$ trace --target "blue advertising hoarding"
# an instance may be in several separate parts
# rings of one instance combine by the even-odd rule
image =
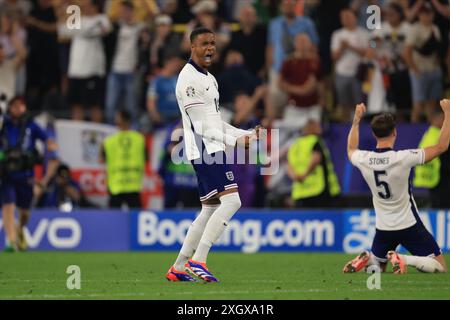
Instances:
[[[229,251],[239,251],[249,253],[265,251],[342,251],[342,214],[338,211],[310,211],[306,212],[275,210],[242,210],[230,221],[227,228],[222,236],[215,245],[214,250]],[[141,212],[132,214],[131,231],[131,250],[175,250],[180,248],[187,230],[195,217],[196,211],[182,212],[168,211],[164,212]]]
[[[120,211],[104,211],[92,210],[78,211],[70,213],[65,213],[55,210],[37,210],[32,213],[29,224],[25,231],[25,235],[27,239],[29,250],[38,250],[42,251],[49,250],[94,251],[124,251],[129,250],[130,216]],[[5,243],[5,235],[2,221],[0,221],[0,248],[3,248]]]
[[[92,210],[64,213],[54,210],[35,210],[25,233],[31,250],[110,251],[172,251],[180,248],[188,228],[197,214],[195,210],[153,212],[149,211],[124,213],[119,211],[104,211]],[[234,217],[214,248],[218,251],[235,251],[247,253],[274,251],[295,252],[337,252],[356,253],[370,249],[375,230],[375,213],[371,210],[316,211],[286,210],[242,210]],[[422,211],[420,215],[423,222],[433,235],[444,252],[450,252],[450,210]],[[5,235],[2,222],[0,219],[0,250],[5,246]]]

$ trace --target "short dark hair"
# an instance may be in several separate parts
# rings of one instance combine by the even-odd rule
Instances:
[[[405,18],[405,13],[403,8],[400,4],[392,2],[387,4],[386,8],[389,8],[396,12],[400,17],[400,18],[402,22]]]
[[[200,27],[193,30],[190,35],[190,41],[192,44],[199,35],[209,33],[214,34],[214,33],[211,29],[204,27]]]
[[[392,134],[394,130],[396,125],[396,121],[394,115],[390,113],[383,113],[381,114],[376,116],[372,119],[371,124],[371,128],[374,135],[378,138],[384,138],[388,137]]]
[[[126,110],[119,110],[117,113],[121,120],[128,124],[130,124],[132,119],[132,116],[130,112]]]
[[[9,100],[8,105],[8,107],[11,107],[14,103],[18,102],[18,101],[23,103],[26,104],[26,101],[24,97],[20,95],[17,95],[13,97]]]
[[[90,0],[90,4],[95,7],[98,11],[101,11],[102,7],[102,3],[101,0]]]

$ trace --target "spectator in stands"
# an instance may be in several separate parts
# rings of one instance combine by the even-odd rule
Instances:
[[[371,40],[371,46],[367,49],[364,61],[359,68],[358,77],[362,82],[362,89],[364,96],[363,100],[366,100],[367,110],[367,116],[389,111],[390,107],[387,100],[387,88],[388,82],[387,77],[387,60],[380,49],[381,45],[375,40]]]
[[[60,89],[62,102],[61,105],[62,108],[67,109],[65,98],[67,94],[68,88],[68,77],[69,59],[70,53],[71,39],[67,37],[62,37],[61,33],[57,33],[58,37],[58,51],[59,61],[60,83]],[[54,8],[58,26],[67,22],[67,16],[68,18],[67,10],[71,5],[76,4],[80,1],[76,2],[69,0],[60,0],[56,2]]]
[[[313,119],[318,122],[321,123],[322,108],[325,99],[320,74],[320,62],[317,55],[314,51],[313,45],[307,33],[300,33],[296,35],[294,43],[295,50],[291,56],[283,62],[279,80],[279,86],[282,91],[288,95],[288,105],[285,109],[284,122],[290,122],[297,127],[297,131],[303,127],[309,119]]]
[[[137,23],[141,23],[150,20],[159,14],[159,9],[157,4],[157,0],[129,0],[133,7],[132,20]],[[122,8],[121,9],[122,4],[120,0],[107,0],[105,3],[105,11],[108,15],[108,16],[112,21],[116,21],[120,19]]]
[[[303,135],[294,142],[291,146],[288,153],[288,176],[293,180],[292,192],[291,196],[296,208],[315,208],[332,207],[336,205],[336,200],[340,193],[340,186],[331,160],[330,153],[325,143],[321,137],[322,131],[320,124],[311,119],[303,129]]]
[[[0,0],[0,12],[5,12],[12,13],[12,12],[20,14],[21,18],[27,15],[28,15],[32,8],[33,4],[28,0]]]
[[[58,163],[56,156],[56,143],[28,116],[26,103],[21,97],[16,97],[10,100],[8,107],[7,116],[4,121],[2,129],[0,133],[0,150],[3,156],[1,160],[1,167],[2,183],[0,189],[4,229],[5,228],[8,240],[7,251],[14,251],[16,247],[21,250],[27,250],[27,243],[24,233],[24,228],[27,224],[30,218],[33,196],[38,196],[47,185],[56,170]],[[39,183],[34,183],[34,166],[38,161],[36,150],[36,145],[38,140],[44,143],[50,154],[45,177]],[[19,222],[16,228],[14,218],[16,208],[18,209],[19,217]]]
[[[161,151],[161,160],[158,172],[163,181],[164,195],[164,207],[166,209],[179,207],[188,208],[198,207],[200,205],[198,193],[198,186],[197,177],[192,165],[187,159],[184,152],[183,144],[183,134],[181,121],[178,121],[168,128],[168,133],[165,142]],[[179,158],[176,160],[182,160],[181,163],[174,163],[172,160],[172,153]],[[171,138],[174,137],[175,141]]]
[[[252,2],[257,12],[257,15],[263,25],[267,26],[270,24],[271,20],[275,18],[279,13],[280,1],[278,0],[254,0]]]
[[[229,109],[232,104],[234,97],[238,92],[243,91],[249,95],[252,95],[255,89],[262,81],[254,74],[248,70],[242,54],[237,51],[229,50],[225,58],[224,70],[217,78],[220,91],[220,104]]]
[[[181,46],[182,36],[181,36],[173,31],[172,19],[167,15],[159,15],[155,20],[155,31],[151,38],[152,38],[150,48],[150,66],[152,74],[157,74],[157,70],[163,67],[163,63],[168,57],[177,55],[181,55]]]
[[[22,25],[20,15],[22,14],[16,10],[17,11],[5,11],[0,14],[0,43],[2,43],[5,49],[6,57],[13,57],[16,53],[16,48],[17,44],[12,43],[14,42],[20,42],[20,47],[26,47],[26,41],[27,35],[26,31]],[[19,95],[23,96],[25,94],[26,82],[26,69],[24,64],[18,69],[16,81],[16,86],[14,95]]]
[[[56,92],[60,82],[60,76],[58,60],[57,21],[51,0],[38,0],[26,20],[29,54],[27,61],[27,98],[30,110],[38,110],[42,108],[43,101],[47,94]]]
[[[106,169],[108,190],[110,195],[109,206],[113,208],[129,209],[142,207],[140,196],[145,170],[145,165],[147,157],[145,138],[141,133],[131,130],[131,114],[124,110],[116,113],[116,123],[119,130],[116,134],[111,135],[104,140],[100,154],[100,162],[105,163]]]
[[[231,40],[228,49],[235,50],[242,54],[248,68],[251,72],[257,75],[261,78],[264,78],[265,74],[265,52],[267,36],[267,28],[264,26],[258,23],[258,19],[255,8],[250,5],[248,5],[241,8],[239,16],[240,30],[233,32],[231,36]],[[257,52],[260,54],[255,54]]]
[[[128,1],[121,1],[119,20],[113,26],[113,31],[109,36],[112,55],[111,67],[107,82],[106,99],[106,119],[108,123],[113,123],[115,114],[121,100],[124,100],[125,109],[132,115],[133,121],[137,120],[139,111],[137,105],[135,85],[135,79],[137,67],[139,38],[144,25],[133,22],[133,12],[134,8],[132,2]]]
[[[281,9],[282,15],[272,20],[270,23],[268,35],[268,44],[266,50],[266,64],[269,74],[269,90],[270,102],[267,107],[266,115],[271,121],[282,111],[281,108],[285,106],[287,97],[279,88],[279,74],[284,60],[294,52],[294,39],[297,34],[303,32],[308,34],[314,46],[314,52],[317,52],[317,46],[319,39],[314,24],[308,17],[296,16],[296,0],[283,0],[281,3]]]
[[[431,207],[437,209],[446,208],[450,208],[450,198],[448,194],[450,187],[450,150],[448,150],[439,157],[425,164],[415,168],[415,174],[413,184],[416,187],[429,189],[429,197]],[[419,148],[425,148],[436,144],[439,142],[440,132],[444,119],[444,115],[441,110],[435,109],[431,117],[431,122],[429,128],[424,134],[421,141],[420,140]]]
[[[193,17],[191,10],[190,4],[194,1],[186,0],[163,0],[160,7],[161,13],[169,15],[173,20],[174,24],[185,24],[189,22]]]
[[[7,41],[0,41],[0,94],[4,94],[8,100],[13,98],[15,96],[17,89],[16,91],[17,76],[20,69],[23,65],[26,59],[27,51],[25,47],[19,37],[18,33],[14,32],[9,38],[8,36],[8,42],[11,46],[9,49],[10,53],[7,55],[7,49],[4,43]]]
[[[205,27],[215,32],[216,38],[216,53],[213,62],[216,66],[219,61],[221,61],[221,54],[228,44],[231,38],[231,33],[229,24],[224,22],[217,14],[217,8],[218,10],[217,2],[213,0],[199,0],[196,4],[192,6],[191,12],[195,15],[195,18],[189,22],[183,39],[182,48],[185,53],[191,52],[191,45],[189,37],[193,29],[200,27]],[[214,69],[210,71],[214,74]]]
[[[379,7],[380,9],[385,4],[386,0],[352,0],[350,6],[352,10],[356,12],[358,17],[359,17],[359,21],[358,23],[360,27],[365,28],[366,28],[368,15],[367,10],[369,6],[373,6],[374,5]]]
[[[442,38],[439,30],[435,24],[433,24],[434,14],[430,3],[425,3],[421,8],[419,14],[419,21],[413,25],[407,36],[405,57],[409,67],[411,79],[413,107],[411,119],[413,123],[419,122],[424,112],[429,120],[430,117],[437,105],[437,101],[441,98],[443,89],[442,86],[442,72],[439,57],[439,52]]]
[[[333,65],[330,49],[332,33],[341,27],[340,16],[339,14],[342,9],[348,7],[348,0],[335,0],[331,1],[321,0],[315,0],[311,1],[305,1],[304,6],[304,14],[310,17],[313,21],[317,29],[317,31],[320,36],[320,40],[318,48],[321,64],[321,68],[326,86],[328,91],[332,92],[334,90],[333,85],[333,80],[331,76]]]
[[[381,29],[377,29],[372,32],[371,37],[376,46],[373,48],[383,60],[384,66],[384,73],[388,76],[387,93],[387,102],[397,109],[398,118],[408,119],[412,108],[410,80],[407,63],[404,59],[404,54],[407,36],[410,29],[410,25],[405,20],[404,12],[402,6],[396,3],[388,3],[385,8],[385,14],[386,20],[381,24]]]
[[[95,0],[87,0],[82,3],[81,29],[68,29],[65,24],[59,25],[59,32],[62,37],[68,37],[72,38],[69,63],[69,70],[68,74],[69,78],[68,101],[71,107],[72,119],[80,121],[85,120],[85,109],[90,108],[90,117],[93,122],[102,122],[103,118],[103,112],[102,107],[104,103],[104,80],[106,72],[106,60],[102,38],[108,34],[111,30],[111,24],[107,16],[100,13],[99,3]]]
[[[154,129],[172,124],[181,117],[175,93],[177,78],[178,80],[178,75],[183,65],[183,61],[177,56],[167,57],[164,66],[159,75],[150,82],[147,95],[147,109],[152,125]]]
[[[355,105],[362,101],[362,94],[361,81],[357,78],[358,68],[367,51],[369,40],[369,35],[367,31],[359,27],[357,23],[357,15],[353,10],[346,8],[341,11],[340,15],[342,28],[333,33],[331,44],[332,57],[335,62],[335,80],[338,108],[337,118],[344,121],[350,121],[352,111]]]

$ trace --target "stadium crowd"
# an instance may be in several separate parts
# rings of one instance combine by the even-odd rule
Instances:
[[[5,100],[22,95],[31,113],[37,114],[44,111],[56,117],[113,124],[116,112],[124,109],[130,114],[132,127],[144,133],[175,129],[179,124],[179,110],[175,94],[177,76],[188,57],[190,50],[189,33],[199,25],[214,30],[217,36],[217,51],[211,71],[219,82],[222,117],[237,127],[247,129],[261,123],[264,127],[280,129],[280,139],[294,144],[303,129],[319,137],[310,147],[313,166],[322,165],[331,178],[333,169],[329,164],[328,150],[321,141],[322,126],[330,122],[350,123],[355,104],[365,100],[369,116],[385,111],[395,112],[398,120],[407,123],[433,122],[438,100],[445,95],[450,69],[449,31],[450,27],[450,4],[445,0],[185,0],[0,0],[0,90]],[[245,206],[267,206],[262,179],[253,168],[237,168],[243,189],[248,187],[242,199]],[[185,176],[195,175],[191,168],[173,169],[170,159],[164,155],[159,174],[166,182],[166,198],[174,194],[173,175],[182,171]],[[286,175],[296,182],[302,183],[307,177],[295,175],[295,166],[309,167],[286,154],[290,167]],[[70,28],[70,20],[74,11],[66,10],[76,4],[81,10],[81,28]],[[187,183],[179,187],[187,192],[196,188],[192,179],[183,179]],[[371,4],[381,7],[381,21],[377,21],[377,10],[371,11]],[[166,207],[178,205],[171,199],[166,201]],[[298,203],[297,199],[291,199],[290,205]],[[171,146],[168,140],[165,146],[168,151]]]

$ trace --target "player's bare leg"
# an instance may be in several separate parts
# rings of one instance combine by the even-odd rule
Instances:
[[[24,230],[25,227],[28,223],[30,216],[30,210],[28,209],[18,208],[19,218],[19,223],[17,227],[17,245],[19,250],[24,252],[27,248],[27,242],[25,237]]]
[[[208,254],[212,246],[222,234],[234,214],[238,211],[241,206],[241,202],[239,196],[237,188],[232,188],[234,189],[227,190],[217,195],[220,200],[220,204],[209,220],[205,227],[205,229],[197,249],[191,260],[189,260],[189,270],[203,280],[209,282],[217,282],[218,280],[211,273],[206,266],[206,262]]]
[[[419,256],[407,255],[399,254],[391,250],[388,254],[389,259],[393,265],[394,273],[400,274],[402,273],[406,273],[406,266],[411,266],[422,272],[429,273],[446,273],[448,270],[443,254],[436,257],[427,256]],[[401,268],[402,264],[405,267]]]
[[[4,228],[6,233],[8,242],[8,246],[6,248],[5,246],[5,251],[14,251],[16,247],[16,233],[14,217],[15,206],[14,202],[10,204],[4,204],[2,207],[2,215]]]

